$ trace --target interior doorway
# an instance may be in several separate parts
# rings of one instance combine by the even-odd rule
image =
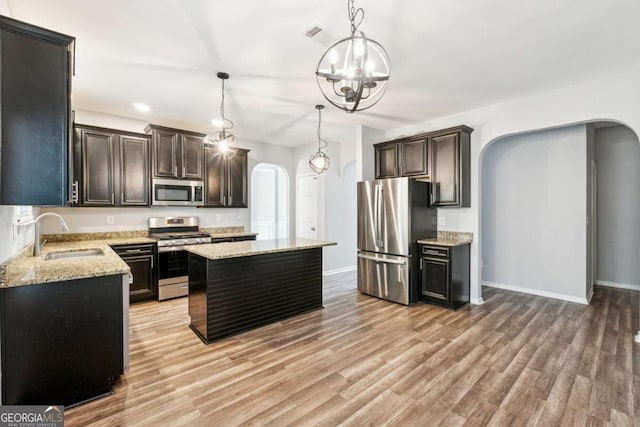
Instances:
[[[288,214],[289,204],[289,186],[288,177],[283,167],[273,164],[261,163],[254,167],[251,176],[251,231],[258,233],[257,240],[284,238],[289,236]]]
[[[308,175],[299,175],[297,179],[297,219],[296,236],[300,238],[318,239],[318,177],[314,174]]]

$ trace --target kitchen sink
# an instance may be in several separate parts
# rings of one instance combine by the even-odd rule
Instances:
[[[104,255],[103,249],[88,249],[86,250],[82,250],[59,252],[54,252],[50,253],[45,256],[45,260],[71,259],[77,258],[81,258],[95,256],[100,256]]]

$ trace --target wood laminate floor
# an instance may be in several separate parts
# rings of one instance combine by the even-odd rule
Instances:
[[[640,426],[640,345],[632,341],[638,322],[638,292],[597,287],[590,306],[488,288],[484,288],[485,305],[467,306],[455,312],[423,304],[407,307],[359,294],[354,288],[355,272],[325,278],[325,308],[205,346],[190,330],[186,299],[138,304],[131,307],[131,369],[115,387],[115,395],[66,411],[66,426],[127,426],[328,425],[469,426],[580,425]]]

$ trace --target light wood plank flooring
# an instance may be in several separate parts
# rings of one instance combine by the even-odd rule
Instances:
[[[66,411],[66,426],[120,426],[335,425],[462,426],[583,425],[640,426],[640,345],[633,342],[634,328],[638,327],[638,292],[597,287],[590,306],[488,288],[484,290],[485,305],[467,306],[455,312],[424,304],[406,307],[359,294],[355,289],[355,272],[325,278],[325,308],[206,346],[188,329],[187,299],[139,304],[131,307],[131,369],[116,386],[115,395]]]

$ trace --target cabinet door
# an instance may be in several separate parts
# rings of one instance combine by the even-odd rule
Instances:
[[[421,258],[421,294],[426,297],[443,301],[448,302],[450,297],[449,270],[449,261],[440,259],[428,258]]]
[[[148,151],[149,141],[147,138],[122,135],[120,139],[120,190],[119,201],[121,206],[145,206],[149,205],[149,159]]]
[[[181,139],[182,141],[182,177],[184,178],[201,180],[203,179],[202,160],[203,138],[189,135],[182,135]]]
[[[427,139],[425,138],[420,140],[404,142],[400,145],[400,176],[414,176],[427,175],[429,174],[428,161]]]
[[[227,206],[232,207],[246,208],[248,206],[247,175],[247,152],[239,149],[235,156],[227,160],[227,169],[228,195]]]
[[[221,207],[225,206],[227,195],[226,175],[227,177],[226,162],[223,156],[213,147],[205,147],[205,196],[204,205],[210,207]]]
[[[37,38],[8,31],[0,31],[1,95],[0,99],[1,117],[0,192],[0,205],[65,205],[67,200],[69,126],[69,97],[70,79],[68,69],[69,56],[67,47]],[[19,27],[24,28],[26,24],[21,23]]]
[[[130,302],[136,302],[151,299],[155,299],[156,295],[156,287],[154,286],[153,273],[153,255],[145,255],[147,256],[131,257],[123,257],[123,260],[129,265],[133,279],[133,283],[130,284]]]
[[[459,132],[432,138],[432,174],[433,198],[432,205],[437,206],[456,206],[460,205],[459,189],[460,187],[460,166],[459,161],[460,157],[459,153],[460,145]]]
[[[115,138],[114,134],[95,130],[83,129],[80,132],[80,138],[82,162],[82,167],[81,200],[82,206],[115,206],[115,200],[113,174],[113,150]]]
[[[398,144],[393,144],[380,147],[375,147],[375,171],[376,179],[389,178],[398,176]]]
[[[178,171],[177,159],[178,147],[178,134],[174,132],[158,129],[154,129],[153,134],[153,149],[154,177],[179,178]]]

